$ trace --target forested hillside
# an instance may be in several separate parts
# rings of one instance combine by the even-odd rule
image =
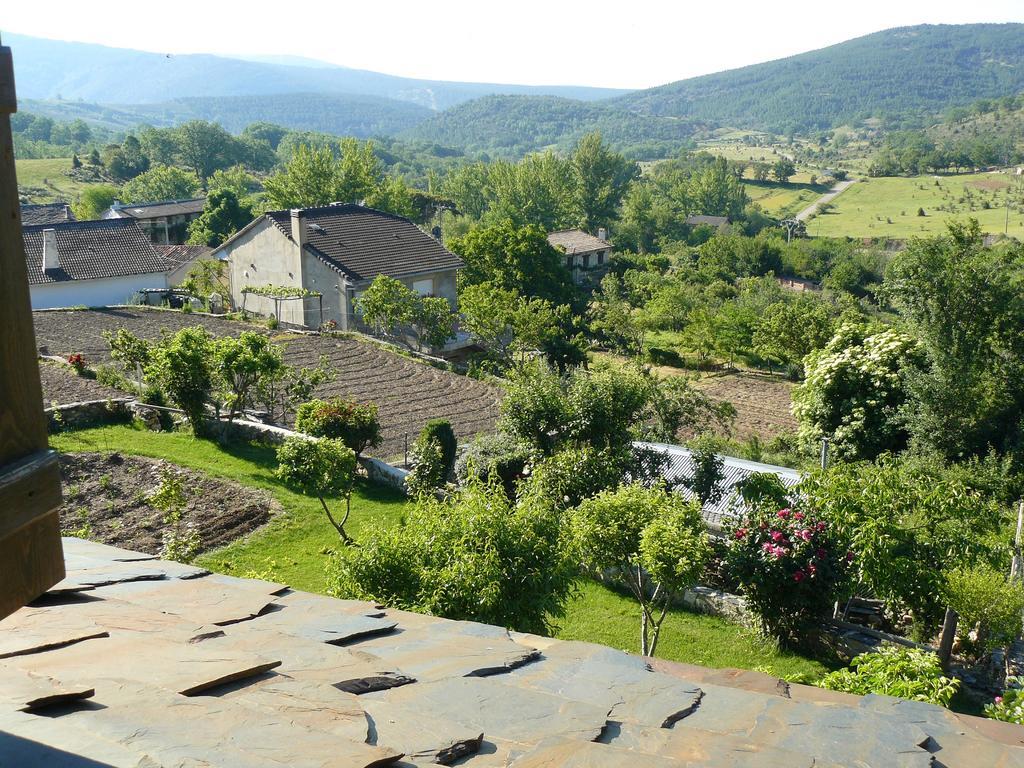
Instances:
[[[196,118],[220,123],[227,130],[237,133],[251,123],[261,121],[272,122],[288,128],[362,137],[392,135],[418,124],[433,114],[428,108],[409,102],[367,95],[312,93],[297,93],[227,97],[207,97],[185,98],[151,104],[107,106],[83,102],[22,100],[22,109],[58,120],[80,119],[114,129],[130,129],[139,125],[170,126]]]
[[[587,102],[550,96],[488,96],[445,110],[406,132],[409,137],[502,157],[518,157],[530,152],[549,147],[568,149],[586,133],[597,130],[613,146],[639,158],[664,156],[675,153],[703,127],[693,119],[638,114],[600,102]]]
[[[432,109],[441,109],[491,93],[550,94],[583,99],[595,99],[621,94],[623,90],[566,86],[529,86],[420,80],[343,67],[312,67],[249,61],[210,55],[171,55],[5,34],[4,43],[12,48],[15,62],[19,98],[81,100],[111,104],[151,103],[184,97],[214,97],[295,93],[340,93],[378,96],[417,103]]]
[[[1024,24],[977,24],[973,25],[927,25],[886,30],[815,51],[734,70],[689,79],[623,96],[610,102],[621,108],[659,116],[689,117],[729,125],[786,133],[822,129],[871,117],[902,118],[918,125],[924,115],[971,103],[981,97],[998,97],[1024,89]]]

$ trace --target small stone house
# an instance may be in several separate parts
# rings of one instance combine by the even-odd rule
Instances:
[[[607,230],[600,228],[596,236],[579,229],[562,230],[549,233],[547,237],[549,243],[565,253],[565,265],[572,275],[573,281],[577,284],[592,282],[596,283],[607,270],[613,247],[607,241]]]
[[[25,226],[23,232],[32,309],[41,309],[80,306],[104,306],[128,303],[142,290],[167,288],[168,263],[156,251],[149,239],[133,219],[114,219]]]
[[[456,275],[463,261],[407,218],[354,204],[335,204],[313,208],[271,211],[256,219],[215,250],[212,257],[227,260],[233,305],[267,315],[275,313],[275,301],[252,293],[245,295],[245,288],[278,287],[305,290],[322,294],[323,321],[333,320],[341,330],[357,330],[361,327],[353,305],[378,274],[393,277],[422,295],[443,296],[457,310]],[[314,298],[279,303],[279,320],[293,325],[319,327],[321,307]]]
[[[185,243],[188,237],[188,225],[202,214],[205,204],[205,197],[186,200],[170,200],[130,205],[116,202],[102,215],[103,219],[130,219],[135,220],[154,244],[165,245],[176,245]]]

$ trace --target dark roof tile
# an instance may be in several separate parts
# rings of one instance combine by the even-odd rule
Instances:
[[[23,227],[29,284],[47,284],[78,280],[96,279],[165,272],[169,264],[157,253],[149,239],[133,219],[112,219]],[[42,267],[43,249],[43,232],[46,228],[55,230],[61,268],[44,272]]]
[[[325,263],[356,281],[371,280],[381,274],[394,277],[413,274],[456,269],[464,265],[461,259],[406,218],[354,204],[340,204],[302,210],[307,227],[307,247]],[[292,236],[290,210],[268,212],[266,216],[288,236]]]
[[[21,206],[21,218],[23,226],[59,223],[76,220],[69,205],[65,203],[49,203],[47,204],[26,204]]]
[[[202,213],[205,205],[205,197],[186,200],[173,200],[134,204],[127,204],[113,207],[109,210],[120,218],[149,219],[167,216],[186,215],[196,215]]]

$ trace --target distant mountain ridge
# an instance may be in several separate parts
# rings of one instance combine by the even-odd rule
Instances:
[[[542,95],[555,95],[586,100],[605,98],[626,93],[623,89],[453,82],[405,78],[359,69],[261,62],[203,54],[169,55],[4,33],[3,42],[13,50],[17,91],[20,98],[78,100],[106,104],[144,104],[189,97],[224,97],[306,93],[327,93],[373,96],[411,102],[437,111],[478,97],[496,93]]]
[[[923,25],[885,30],[810,52],[760,64],[684,80],[625,95],[609,102],[617,107],[643,114],[694,118],[731,126],[781,132],[823,129],[873,116],[935,113],[982,99],[1017,93],[1024,88],[1024,24],[969,24],[965,25]]]

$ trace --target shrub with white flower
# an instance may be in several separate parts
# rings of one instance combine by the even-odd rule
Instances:
[[[828,616],[836,599],[841,596],[847,584],[853,553],[840,546],[830,531],[828,522],[813,512],[790,508],[776,509],[762,507],[749,512],[730,530],[724,563],[729,573],[739,582],[748,607],[757,618],[764,633],[785,645],[795,645],[806,639],[806,631]]]
[[[814,449],[824,436],[830,438],[836,456],[848,459],[873,459],[882,452],[902,449],[909,437],[897,414],[907,399],[903,373],[923,365],[924,357],[918,342],[906,334],[890,329],[869,335],[866,326],[844,324],[825,348],[808,356],[805,361],[806,379],[793,393],[793,411],[800,423],[798,433],[802,446]]]

